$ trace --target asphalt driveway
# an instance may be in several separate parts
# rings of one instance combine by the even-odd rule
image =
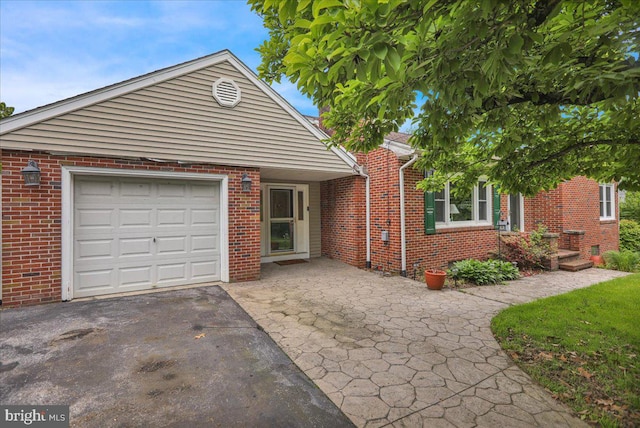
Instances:
[[[67,404],[71,406],[71,426],[191,426],[245,427],[249,426],[326,427],[353,426],[341,412],[221,288],[213,286],[92,301],[63,303],[0,311],[0,404]]]

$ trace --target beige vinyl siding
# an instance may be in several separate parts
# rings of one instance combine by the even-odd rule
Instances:
[[[321,215],[320,192],[320,183],[314,182],[309,184],[309,247],[310,257],[321,257]]]
[[[60,153],[78,153],[106,156],[146,157],[173,160],[216,163],[230,165],[348,173],[352,170],[337,156],[326,148],[322,142],[228,62],[224,62],[144,88],[47,120],[2,135],[2,147],[8,149],[45,150]],[[241,89],[242,99],[235,108],[220,107],[212,96],[212,83],[220,77],[232,78]]]

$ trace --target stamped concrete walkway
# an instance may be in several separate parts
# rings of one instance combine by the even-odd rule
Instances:
[[[263,265],[263,279],[257,282],[224,285],[227,291],[341,410],[358,426],[429,427],[531,427],[586,426],[563,406],[557,403],[514,364],[499,347],[490,330],[490,319],[508,305],[565,292],[623,275],[613,271],[592,269],[578,273],[555,272],[519,280],[504,286],[482,287],[460,291],[429,291],[422,283],[401,277],[383,277],[327,259],[312,259],[310,263],[285,266]]]

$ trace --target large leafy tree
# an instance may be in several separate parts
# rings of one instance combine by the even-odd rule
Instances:
[[[7,106],[4,102],[0,102],[0,119],[11,116],[14,112],[14,108],[12,107]]]
[[[254,10],[262,16],[271,36],[259,48],[262,58],[259,74],[268,81],[278,81],[284,75],[320,106],[330,107],[324,122],[335,131],[331,141],[353,151],[367,151],[379,146],[387,132],[396,130],[408,119],[413,118],[411,144],[423,152],[417,166],[436,172],[422,184],[427,188],[437,188],[450,178],[464,188],[483,174],[505,191],[533,194],[579,174],[603,181],[618,180],[622,188],[640,188],[640,64],[638,60],[640,25],[640,1],[636,0],[431,0],[427,1],[385,0],[248,0]]]

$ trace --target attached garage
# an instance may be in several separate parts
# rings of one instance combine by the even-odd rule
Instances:
[[[0,305],[17,306],[188,284],[249,281],[260,278],[260,263],[281,259],[320,256],[321,245],[320,182],[358,174],[354,158],[338,148],[328,150],[322,139],[327,137],[228,51],[222,51],[0,120],[2,212],[0,282]],[[282,197],[286,191],[295,212],[276,210],[265,217],[261,198],[272,190]],[[40,171],[40,183],[26,184],[21,170],[34,163]]]
[[[222,228],[223,218],[223,180],[209,176],[210,180],[203,180],[202,175],[167,178],[152,176],[117,176],[118,171],[108,170],[93,171],[82,168],[72,168],[68,170],[66,189],[70,194],[68,211],[69,257],[73,262],[68,289],[75,298],[182,285],[203,283],[222,280],[223,262],[222,241],[224,237]]]

